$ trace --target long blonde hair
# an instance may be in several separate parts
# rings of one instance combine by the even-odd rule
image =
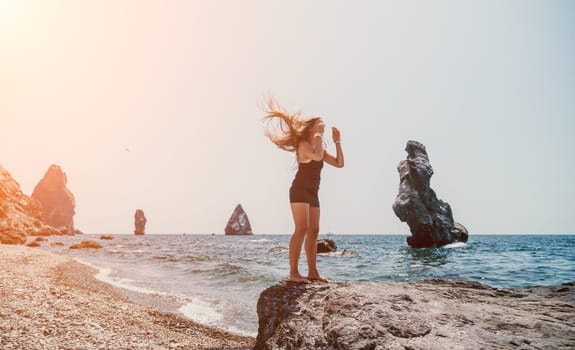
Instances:
[[[302,117],[300,111],[293,114],[286,113],[273,98],[269,98],[266,102],[266,111],[267,115],[263,118],[266,122],[265,135],[278,147],[286,151],[293,152],[297,150],[297,146],[301,140],[309,140],[310,136],[310,129],[320,117]]]

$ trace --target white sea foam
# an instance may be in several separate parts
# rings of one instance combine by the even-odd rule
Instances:
[[[248,240],[251,242],[264,243],[270,242],[273,242],[273,240],[267,239],[256,239],[252,240]]]
[[[458,248],[465,247],[467,244],[463,242],[456,242],[454,243],[448,244],[442,247],[443,248],[449,249],[452,248]]]
[[[220,328],[232,333],[240,335],[253,337],[257,336],[257,332],[250,332],[233,326],[224,321],[224,316],[223,311],[220,311],[217,306],[209,302],[196,297],[189,302],[181,306],[178,310],[181,313],[187,318],[204,325]]]
[[[142,287],[135,285],[135,281],[127,278],[113,277],[111,275],[113,271],[111,268],[107,268],[96,266],[81,260],[77,259],[77,261],[83,264],[94,268],[99,271],[95,274],[95,278],[105,283],[112,285],[112,286],[143,294],[163,296],[172,296],[171,294],[154,290],[148,288]]]
[[[205,301],[198,298],[193,298],[191,301],[181,306],[178,311],[188,318],[203,324],[214,325],[218,325],[224,318],[223,314],[218,311],[215,306]]]

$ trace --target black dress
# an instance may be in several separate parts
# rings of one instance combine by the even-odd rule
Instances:
[[[290,203],[308,203],[312,206],[319,207],[319,202],[318,193],[321,177],[321,171],[323,167],[323,160],[319,161],[312,160],[312,161],[305,163],[298,163],[298,170],[290,188]]]

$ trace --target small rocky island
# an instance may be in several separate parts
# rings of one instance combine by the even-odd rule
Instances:
[[[242,204],[238,204],[234,210],[225,228],[225,235],[251,235],[253,234],[251,226],[247,215],[241,205]]]
[[[438,247],[459,241],[465,243],[468,239],[468,231],[464,226],[454,221],[451,208],[449,204],[437,198],[436,194],[430,186],[430,179],[433,174],[433,170],[429,162],[429,158],[424,145],[416,141],[408,141],[405,149],[408,154],[407,159],[400,161],[398,168],[400,179],[399,192],[393,204],[393,209],[397,217],[403,222],[407,222],[412,236],[407,238],[408,245],[415,248],[425,248]]]
[[[255,350],[285,349],[502,349],[575,349],[575,283],[566,283],[560,286],[511,289],[496,289],[476,282],[439,280],[429,280],[412,283],[403,282],[387,283],[338,283],[306,285],[282,282],[267,289],[261,293],[257,306],[259,326]]]
[[[144,212],[142,209],[138,209],[135,211],[134,218],[134,223],[135,227],[134,232],[135,235],[144,235],[145,233],[145,227],[147,220],[145,216]]]

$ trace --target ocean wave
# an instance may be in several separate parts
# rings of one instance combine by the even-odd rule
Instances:
[[[249,242],[264,243],[273,242],[273,240],[267,239],[255,239],[253,240],[249,240]]]
[[[450,249],[459,248],[467,246],[467,244],[463,242],[454,242],[441,247],[442,248],[446,249]]]
[[[257,335],[257,332],[251,332],[233,326],[225,322],[224,310],[221,310],[222,306],[197,297],[194,297],[188,302],[181,306],[178,310],[183,316],[196,322],[206,325],[223,329],[235,334],[254,337]]]
[[[190,302],[186,303],[177,310],[182,313],[186,317],[193,320],[203,324],[214,325],[218,324],[222,321],[224,317],[223,313],[219,312],[214,305],[199,298],[193,298]]]
[[[194,273],[198,273],[215,274],[219,276],[224,276],[234,275],[239,273],[245,269],[238,265],[228,262],[223,263],[210,268],[188,268],[185,272]]]
[[[317,254],[323,256],[338,257],[356,257],[360,256],[360,254],[356,252],[351,251],[344,249],[344,250],[332,252],[324,253],[319,253]]]
[[[271,253],[281,253],[288,252],[289,249],[287,247],[283,247],[279,246],[281,247],[275,247],[271,248],[266,252]]]
[[[139,293],[144,294],[161,296],[165,297],[168,296],[173,297],[172,294],[155,290],[145,287],[137,286],[136,283],[137,281],[131,279],[118,277],[112,277],[113,269],[109,268],[96,266],[87,262],[83,261],[77,259],[77,261],[85,265],[92,267],[98,271],[94,277],[99,280],[103,282],[111,285],[115,287]]]

